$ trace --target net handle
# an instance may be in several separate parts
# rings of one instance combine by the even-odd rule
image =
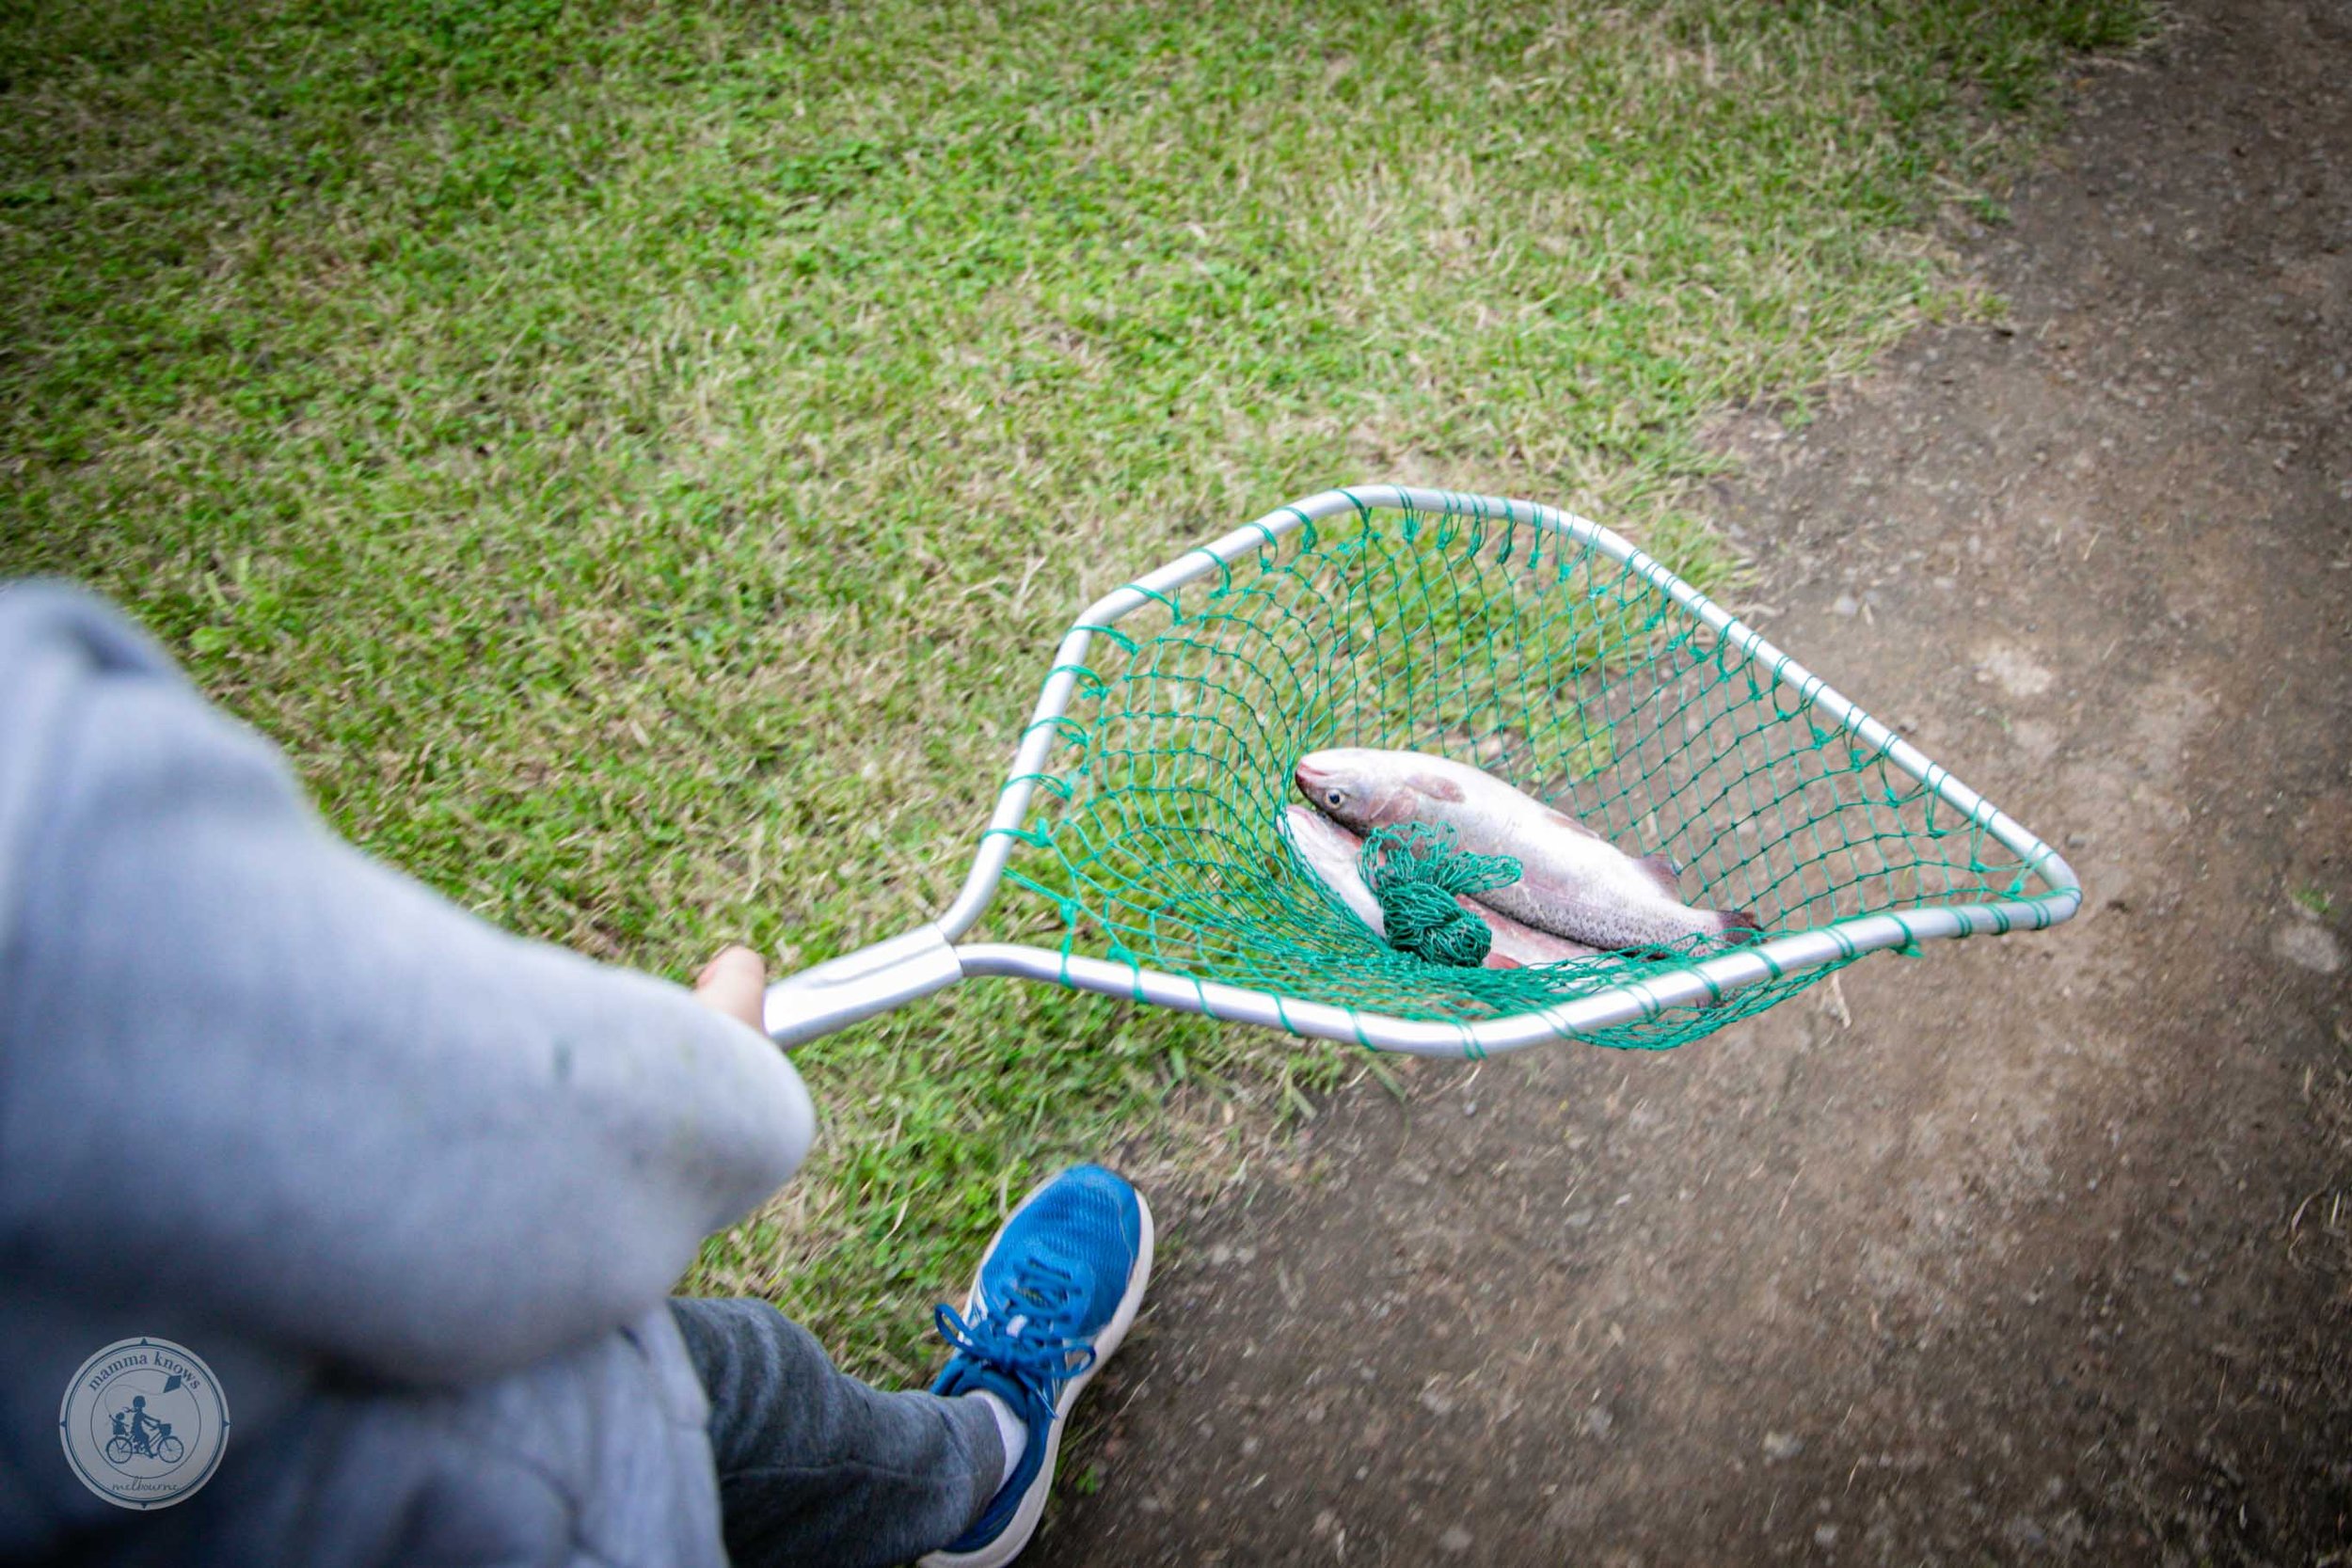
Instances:
[[[763,1024],[772,1042],[787,1050],[942,990],[964,978],[964,969],[952,943],[935,923],[815,966],[770,985],[763,997]]]

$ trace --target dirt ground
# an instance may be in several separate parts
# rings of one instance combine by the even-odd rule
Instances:
[[[2100,68],[2054,152],[1975,259],[2014,309],[2010,327],[1923,331],[1801,434],[1754,416],[1725,434],[1752,461],[1719,515],[1759,556],[1772,636],[2070,854],[2090,889],[2084,915],[2058,933],[1950,945],[1917,962],[1881,956],[1762,1019],[1658,1057],[1565,1046],[1470,1068],[1406,1064],[1404,1104],[1368,1082],[1327,1108],[1297,1180],[1250,1182],[1208,1212],[1184,1217],[1140,1333],[1090,1396],[1100,1489],[1065,1506],[1028,1560],[1042,1563],[2352,1562],[2352,1166],[2343,1070],[2352,1050],[2352,8],[2342,0],[2195,1],[2152,56]]]

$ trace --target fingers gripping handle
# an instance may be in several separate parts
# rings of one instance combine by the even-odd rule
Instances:
[[[964,976],[953,945],[937,925],[927,925],[902,936],[848,954],[776,982],[764,993],[763,1021],[770,1037],[786,1050],[950,986]]]

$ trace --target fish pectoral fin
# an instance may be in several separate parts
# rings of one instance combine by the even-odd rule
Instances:
[[[1434,800],[1449,803],[1461,803],[1466,796],[1459,784],[1449,779],[1430,774],[1416,774],[1406,780],[1407,787]]]
[[[1652,878],[1661,891],[1670,898],[1680,902],[1679,879],[1681,868],[1668,856],[1661,852],[1635,858],[1635,863]]]

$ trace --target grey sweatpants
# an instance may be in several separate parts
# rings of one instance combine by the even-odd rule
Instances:
[[[951,1543],[977,1518],[997,1490],[1005,1451],[993,1416],[980,1401],[877,1390],[837,1370],[815,1338],[767,1303],[743,1299],[675,1299],[671,1306],[710,1403],[709,1433],[717,1470],[724,1542],[735,1568],[791,1564],[816,1568],[888,1568]]]

